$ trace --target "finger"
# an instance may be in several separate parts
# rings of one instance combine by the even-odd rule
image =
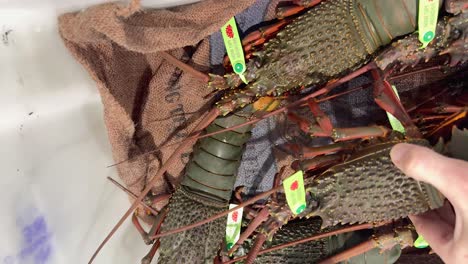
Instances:
[[[433,211],[430,211],[420,215],[414,215],[410,216],[410,218],[416,228],[418,234],[422,235],[436,253],[444,259],[448,258],[451,248],[453,239],[454,229],[444,221]]]
[[[449,225],[453,227],[455,227],[455,223],[456,217],[455,219],[455,214],[454,210],[452,206],[448,200],[445,200],[444,205],[441,207],[434,210],[439,216],[439,217]]]
[[[455,207],[460,206],[468,211],[464,201],[468,200],[468,162],[445,157],[427,148],[415,145],[402,143],[395,145],[392,149],[390,154],[393,162],[399,168],[406,174],[414,179],[430,183],[449,199]]]
[[[460,214],[456,214],[456,223],[454,231],[454,243],[464,248],[463,252],[464,251],[466,255],[466,260],[468,261],[468,219]],[[463,263],[468,263],[466,261]]]

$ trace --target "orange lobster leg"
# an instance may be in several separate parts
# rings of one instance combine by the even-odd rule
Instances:
[[[283,19],[288,17],[299,13],[305,9],[312,7],[320,3],[323,0],[294,0],[292,5],[277,8],[276,13],[277,18],[281,20],[275,23],[261,28],[257,30],[252,32],[242,39],[242,44],[244,48],[245,58],[248,59],[252,56],[252,50],[257,47],[265,43],[268,39],[276,34],[279,30],[291,22],[291,21]],[[229,66],[229,59],[226,55],[223,61],[223,66]]]
[[[332,137],[336,142],[348,140],[361,138],[384,137],[388,135],[391,130],[383,126],[369,126],[367,127],[344,128],[337,128],[333,130]]]
[[[319,262],[319,264],[332,264],[341,262],[369,251],[375,248],[379,248],[383,251],[388,250],[399,244],[402,249],[406,247],[412,246],[414,242],[414,237],[413,233],[410,228],[401,228],[396,230],[384,233],[371,238],[370,239],[359,244],[344,251]]]
[[[308,147],[300,145],[294,144],[285,144],[284,147],[285,148],[290,151],[294,153],[300,153],[300,158],[309,159],[311,159],[321,155],[324,155],[338,152],[339,151],[349,149],[353,147],[353,145],[348,143],[333,143],[335,144],[324,145],[326,146],[312,147]]]
[[[282,7],[277,8],[276,13],[277,18],[282,19],[299,13],[306,9],[314,6],[323,1],[321,0],[294,0],[292,1],[293,5],[292,6],[288,6]]]
[[[342,155],[334,154],[330,155],[328,155],[317,157],[316,157],[312,159],[301,161],[295,161],[291,164],[291,168],[297,171],[298,170],[310,171],[319,168],[323,168],[330,165],[335,164],[339,161],[342,160]]]
[[[234,246],[228,251],[228,255],[230,255],[234,253],[240,245],[242,245],[247,238],[251,236],[256,229],[269,217],[269,210],[266,206],[257,213],[255,217],[250,223],[246,230],[241,234],[238,240]],[[278,188],[280,185],[281,179],[283,175],[285,168],[286,167],[282,167],[278,173],[275,176],[273,187],[273,189]],[[272,195],[272,200],[275,201],[277,200],[276,192]],[[244,210],[250,208],[248,207],[244,207]]]
[[[245,57],[249,58],[253,55],[251,54],[255,47],[259,46],[266,42],[267,39],[275,35],[278,31],[290,22],[286,20],[282,20],[273,24],[262,27],[257,30],[252,32],[242,39],[242,44],[244,49]],[[224,57],[223,64],[225,67],[230,65],[229,58],[227,55]]]
[[[429,108],[422,108],[417,110],[418,113],[434,113],[438,114],[451,113],[455,113],[463,111],[466,107],[451,105],[443,105],[441,106]]]
[[[383,109],[394,116],[402,123],[405,128],[407,135],[411,137],[421,137],[420,133],[410,117],[404,108],[388,81],[384,80],[382,77],[381,71],[377,69],[373,69],[371,73],[374,80],[374,99],[377,104]]]
[[[160,245],[160,241],[158,239],[152,246],[149,252],[141,261],[142,264],[150,264],[152,261]]]
[[[239,239],[233,247],[228,251],[228,255],[229,255],[236,251],[239,246],[243,244],[246,239],[251,236],[256,229],[269,217],[269,211],[267,207],[264,207],[258,214],[250,223],[245,231],[240,235]]]
[[[316,102],[312,100],[308,100],[308,105],[318,124],[318,126],[309,124],[309,121],[303,119],[292,113],[288,113],[288,116],[294,121],[298,123],[301,130],[314,136],[323,137],[331,137],[335,142],[356,139],[360,138],[379,137],[385,137],[390,131],[386,128],[382,126],[357,127],[353,128],[333,128],[331,121],[328,117],[320,108]]]
[[[317,103],[312,99],[311,99],[307,101],[309,109],[310,109],[313,114],[315,119],[324,133],[331,135],[333,130],[333,126],[331,121],[329,117],[322,111]]]
[[[148,233],[144,231],[135,214],[132,217],[132,221],[140,234],[142,235],[144,242],[148,245],[152,243],[154,243],[153,244],[148,254],[142,259],[141,263],[143,264],[147,264],[151,263],[152,259],[153,259],[156,252],[159,247],[160,243],[160,239],[153,240],[151,237],[158,233],[162,224],[163,221],[167,213],[167,208],[163,208],[160,213],[155,217],[153,225]]]
[[[252,32],[242,39],[242,45],[245,46],[251,43],[253,43],[259,39],[265,38],[274,34],[279,31],[282,27],[288,24],[288,22],[283,20],[267,26],[265,26],[257,30]]]
[[[431,137],[435,135],[438,135],[440,131],[447,127],[451,126],[456,122],[463,119],[466,119],[468,115],[468,110],[467,110],[452,114],[439,125],[435,128],[430,131],[426,136]]]
[[[148,245],[154,242],[153,241],[153,240],[149,238],[148,234],[141,225],[138,219],[137,215],[137,211],[135,211],[135,212],[132,216],[132,222],[142,237],[143,241]]]

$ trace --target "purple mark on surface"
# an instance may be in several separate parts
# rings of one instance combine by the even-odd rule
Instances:
[[[51,233],[48,229],[46,222],[43,216],[37,216],[29,225],[23,226],[21,230],[22,240],[21,248],[20,252],[15,255],[11,256],[6,256],[3,260],[3,264],[15,264],[24,263],[45,264],[49,263],[50,258],[52,254]]]
[[[47,260],[51,257],[52,249],[50,241],[51,235],[47,227],[44,217],[39,216],[34,219],[32,223],[26,226],[22,229],[23,245],[22,249],[18,255],[18,258],[23,260],[25,259],[32,258],[35,264],[42,264],[47,263]]]

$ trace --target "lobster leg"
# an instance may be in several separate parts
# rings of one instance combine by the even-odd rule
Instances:
[[[276,17],[280,20],[270,25],[261,28],[248,34],[247,36],[242,39],[242,44],[244,48],[245,58],[248,59],[252,57],[252,52],[254,48],[259,46],[265,43],[268,39],[276,34],[279,30],[291,22],[284,19],[291,16],[292,16],[306,9],[314,6],[323,1],[321,0],[294,0],[291,5],[277,8],[276,13]],[[229,59],[226,55],[223,61],[224,66],[229,66]]]
[[[317,103],[312,99],[311,99],[307,101],[308,106],[314,117],[319,126],[319,128],[316,133],[321,135],[328,136],[332,135],[333,131],[333,126],[331,121],[329,117],[322,111]]]
[[[276,34],[280,29],[287,25],[290,21],[285,20],[281,20],[274,23],[260,28],[250,33],[242,39],[242,44],[244,51],[246,60],[252,58],[252,53],[255,48],[263,44],[270,38]],[[223,67],[229,68],[230,64],[229,57],[226,55],[223,60]]]
[[[271,247],[272,248],[263,249],[258,252],[258,255],[261,254],[270,252],[288,247],[324,238],[345,233],[357,231],[367,229],[379,227],[388,224],[388,222],[382,222],[380,223],[372,224],[366,223],[352,226],[344,227],[344,228],[328,232],[318,234],[308,237],[287,243]],[[228,264],[237,262],[242,260],[248,258],[248,254],[243,256],[239,257],[226,262],[223,264]]]
[[[276,13],[277,18],[280,20],[270,25],[265,26],[248,34],[247,36],[242,39],[242,44],[244,48],[245,56],[246,59],[250,59],[252,56],[252,52],[254,48],[259,46],[263,44],[270,38],[280,31],[279,30],[291,22],[285,19],[286,18],[292,16],[301,12],[306,9],[314,6],[323,1],[321,0],[294,0],[293,5],[285,6],[277,8]],[[226,68],[230,65],[228,56],[224,56],[223,64]]]
[[[137,211],[136,210],[132,216],[132,222],[137,230],[140,234],[141,235],[143,240],[145,243],[145,244],[149,245],[154,242],[152,241],[154,240],[150,239],[148,234],[141,225],[138,219],[137,215]]]
[[[228,251],[228,255],[230,255],[237,250],[238,247],[244,243],[245,239],[246,239],[251,236],[256,229],[265,221],[266,221],[269,216],[269,208],[264,206],[250,223],[246,230],[241,234],[238,240],[234,246]],[[283,175],[285,167],[282,167],[278,173],[275,176],[273,187],[273,188],[277,188],[280,184],[281,179]],[[277,196],[275,192],[272,196],[272,200],[275,201],[277,200]],[[245,208],[243,209],[248,208],[250,207],[244,207]]]
[[[138,210],[135,210],[134,214],[132,216],[132,222],[137,230],[140,234],[141,235],[144,242],[148,245],[152,244],[155,240],[151,238],[158,233],[158,232],[165,217],[167,213],[167,207],[166,207],[161,210],[161,212],[156,215],[153,220],[153,224],[149,232],[146,232],[140,223],[139,219],[138,218]]]
[[[244,46],[244,50],[248,55],[254,46],[255,47],[261,45],[266,42],[269,37],[273,36],[283,27],[291,22],[283,19],[292,16],[306,9],[314,6],[323,1],[321,0],[293,0],[291,5],[276,8],[276,17],[280,20],[275,23],[261,28],[257,30],[252,32],[242,39],[242,45]]]
[[[309,171],[320,168],[323,168],[330,165],[335,164],[341,160],[342,160],[342,155],[337,154],[333,154],[331,155],[327,155],[318,157],[311,159],[299,161],[299,160],[294,161],[291,165],[291,168],[297,171],[298,170]]]
[[[453,113],[457,113],[462,111],[465,110],[465,107],[452,105],[441,105],[437,107],[427,108],[418,109],[417,113],[431,113],[440,114]]]
[[[272,235],[276,233],[276,231],[289,221],[293,216],[292,212],[289,210],[283,210],[281,205],[273,203],[264,208],[270,213],[265,217],[266,221],[262,224],[261,230],[257,235],[254,244],[252,248],[249,252],[247,258],[245,262],[247,264],[252,264],[258,254],[261,250],[263,245],[267,239],[271,238]],[[274,215],[274,217],[269,217],[270,215]]]
[[[282,19],[299,13],[306,9],[314,6],[323,1],[321,0],[294,0],[292,1],[293,5],[289,6],[281,7],[277,8],[276,13],[277,18]]]
[[[308,100],[308,105],[318,124],[319,125],[310,125],[308,121],[297,116],[295,114],[289,113],[289,117],[299,124],[299,127],[306,133],[312,134],[310,136],[327,137],[331,137],[335,142],[339,141],[343,141],[360,138],[379,137],[385,137],[390,131],[386,128],[382,126],[357,127],[351,128],[333,128],[331,121],[327,116],[320,108],[316,102],[312,100]]]
[[[289,22],[286,20],[282,20],[275,23],[261,28],[248,34],[242,41],[242,45],[244,46],[244,51],[247,53],[251,51],[253,47],[258,46],[264,43],[268,37],[270,37],[278,32],[282,27],[286,26]]]
[[[142,264],[150,264],[152,261],[160,245],[160,241],[158,239],[152,246],[149,252],[141,261]]]
[[[399,244],[402,249],[409,246],[412,246],[414,242],[414,238],[413,233],[410,228],[400,228],[392,231],[381,234],[359,244],[344,251],[319,262],[319,264],[332,264],[341,262],[362,254],[367,252],[375,248],[379,248],[383,251],[392,249],[394,246]]]
[[[377,104],[383,109],[394,116],[402,123],[406,130],[407,136],[418,138],[422,136],[410,117],[402,105],[398,97],[392,88],[388,81],[384,80],[381,73],[379,69],[375,69],[371,71],[371,73],[374,80],[374,99]]]
[[[167,213],[167,207],[164,207],[159,214],[155,217],[153,225],[148,233],[145,232],[138,221],[138,220],[135,213],[132,217],[132,221],[135,225],[137,229],[140,233],[142,235],[143,239],[147,245],[152,244],[153,244],[149,252],[148,253],[141,261],[142,264],[150,264],[156,253],[160,245],[160,240],[158,239],[155,240],[150,237],[154,236],[154,235],[159,232],[162,223]]]
[[[340,151],[352,149],[355,144],[339,142],[340,143],[336,143],[317,147],[307,147],[294,144],[287,144],[283,146],[286,149],[293,153],[299,153],[299,160],[294,161],[291,165],[291,168],[295,170],[301,170],[308,171],[327,166],[335,163],[342,160],[342,155],[338,154],[333,154]]]
[[[455,122],[465,118],[468,116],[468,110],[464,109],[466,110],[456,113],[455,113],[446,118],[441,124],[437,126],[429,132],[428,132],[427,136],[431,137],[438,134],[439,132],[445,128],[452,127]]]

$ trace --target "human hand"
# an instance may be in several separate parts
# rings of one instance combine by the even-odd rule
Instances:
[[[452,264],[457,264],[468,263],[468,162],[450,158],[441,155],[427,148],[415,145],[407,144],[397,144],[391,151],[390,155],[394,164],[407,175],[419,181],[430,183],[440,191],[451,203],[446,202],[443,207],[418,215],[412,215],[410,218],[415,226],[418,233],[421,234],[435,252],[442,258],[445,263]]]

